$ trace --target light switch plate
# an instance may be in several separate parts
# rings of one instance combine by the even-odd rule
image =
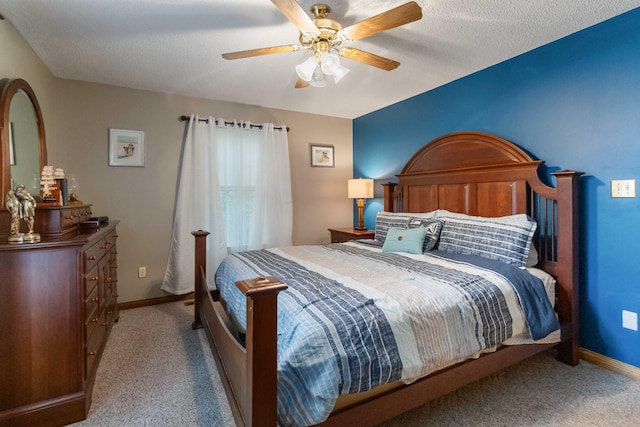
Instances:
[[[636,198],[635,179],[630,179],[628,180],[611,180],[611,198]]]
[[[628,311],[623,309],[622,314],[622,324],[623,328],[632,329],[630,330],[638,331],[638,314],[635,312]]]

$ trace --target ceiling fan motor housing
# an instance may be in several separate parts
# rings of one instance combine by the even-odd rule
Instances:
[[[311,35],[301,32],[299,39],[302,46],[312,51],[317,55],[330,52],[332,49],[336,49],[340,44],[342,40],[337,35],[342,28],[341,24],[334,20],[327,18],[331,10],[329,6],[325,4],[315,4],[310,9],[311,13],[314,18],[313,22],[319,31],[318,34]]]

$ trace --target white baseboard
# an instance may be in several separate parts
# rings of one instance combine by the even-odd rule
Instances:
[[[640,368],[616,360],[602,355],[598,353],[583,348],[579,348],[579,354],[580,358],[595,365],[599,366],[612,371],[629,377],[640,382]]]

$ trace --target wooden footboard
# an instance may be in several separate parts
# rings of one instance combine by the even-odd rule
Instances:
[[[195,318],[193,324],[194,329],[204,327],[222,381],[237,425],[274,427],[277,423],[277,294],[288,287],[272,277],[261,277],[235,283],[247,298],[246,347],[241,346],[231,329],[225,312],[219,300],[219,291],[210,291],[206,280],[206,238],[209,233],[201,230],[192,233],[195,237]]]

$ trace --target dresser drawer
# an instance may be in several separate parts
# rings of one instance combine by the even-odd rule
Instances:
[[[88,340],[96,326],[98,325],[100,316],[99,305],[98,287],[96,287],[90,296],[85,301],[85,317],[86,339]]]
[[[83,279],[84,289],[84,295],[86,299],[89,295],[94,289],[96,289],[99,282],[99,269],[97,264],[94,264],[90,271],[84,275]]]
[[[60,238],[68,234],[77,230],[79,223],[87,220],[92,216],[91,205],[84,205],[82,206],[56,206],[52,207],[46,206],[37,206],[36,211],[34,227],[35,231],[39,233],[42,238],[48,237],[53,238]]]
[[[103,311],[91,329],[91,333],[87,332],[86,357],[86,369],[85,375],[90,375],[98,357],[101,347],[104,343],[104,339],[106,335],[107,327],[105,312]]]
[[[91,246],[85,250],[84,255],[84,270],[87,271],[91,270],[104,256],[108,247],[104,238],[98,240]]]

